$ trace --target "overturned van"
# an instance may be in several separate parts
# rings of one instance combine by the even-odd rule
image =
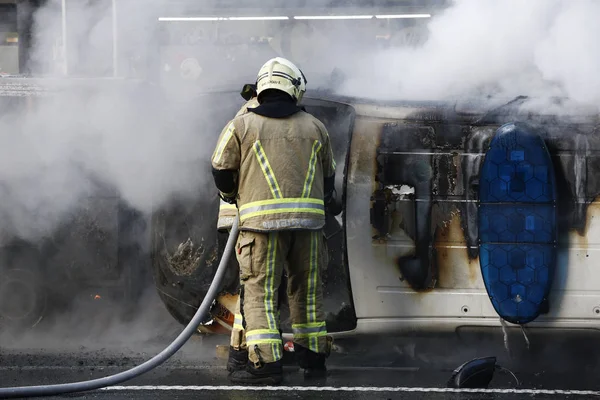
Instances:
[[[530,107],[535,101],[526,97],[485,103],[445,102],[378,102],[309,92],[303,101],[308,111],[320,118],[329,130],[338,164],[337,191],[342,198],[344,211],[340,217],[329,217],[326,228],[329,262],[323,276],[328,331],[340,334],[386,333],[415,331],[454,331],[466,326],[493,327],[509,324],[552,329],[598,329],[600,325],[600,294],[594,286],[596,247],[594,222],[598,193],[595,148],[599,147],[600,118],[596,111],[577,109],[559,115]],[[215,233],[219,199],[210,196],[190,209],[180,204],[155,215],[153,223],[153,268],[158,291],[172,314],[183,324],[191,319],[210,283],[228,236]],[[231,328],[238,281],[233,271],[213,307],[211,315],[199,329],[203,331],[225,333]],[[285,306],[281,315],[284,332],[291,331]],[[185,268],[180,265],[186,258],[190,261]]]

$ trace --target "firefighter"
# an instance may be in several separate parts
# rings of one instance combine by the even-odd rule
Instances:
[[[306,88],[306,79],[300,70],[288,60],[277,57],[266,62],[259,71],[256,84],[259,105],[229,122],[222,131],[212,158],[213,175],[221,199],[239,208],[240,232],[236,245],[236,255],[240,268],[241,300],[240,321],[245,329],[246,350],[240,346],[238,360],[248,359],[246,365],[230,374],[231,382],[241,384],[279,384],[282,379],[282,340],[279,328],[278,291],[285,264],[288,277],[287,292],[292,322],[296,358],[307,377],[324,375],[326,371],[325,362],[329,354],[330,342],[326,329],[320,273],[324,247],[323,229],[326,209],[333,201],[335,173],[335,163],[328,133],[321,122],[298,106]]]
[[[243,319],[241,315],[241,295],[238,297],[234,311],[234,324],[232,330],[231,339],[227,369],[230,372],[245,368],[248,361],[247,349],[244,328],[242,323]],[[224,233],[228,233],[232,227],[234,219],[237,218],[237,208],[235,204],[226,203],[221,198],[217,226],[218,231]],[[247,102],[241,108],[236,114],[236,117],[247,113],[249,108],[257,107],[259,104],[257,99],[256,84],[245,84],[240,94]],[[280,305],[285,292],[286,280],[284,275],[280,287],[280,292],[278,305]]]

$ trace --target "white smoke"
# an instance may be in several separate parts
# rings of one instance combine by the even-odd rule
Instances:
[[[425,44],[417,48],[379,50],[362,56],[362,60],[345,67],[348,80],[339,93],[379,99],[401,99],[432,100],[475,95],[513,97],[520,95],[543,97],[564,96],[578,102],[598,105],[600,101],[600,47],[596,42],[600,29],[595,17],[600,13],[600,2],[593,0],[500,0],[496,1],[466,0],[455,0],[448,9],[435,15],[428,24],[429,37]]]
[[[20,112],[0,111],[0,174],[2,205],[0,215],[0,225],[7,240],[16,235],[27,240],[36,240],[49,234],[73,209],[74,205],[86,197],[95,194],[99,184],[106,189],[103,195],[116,194],[133,208],[147,214],[173,197],[194,197],[203,189],[208,193],[216,193],[206,167],[214,144],[226,119],[202,120],[199,115],[211,116],[209,101],[198,99],[192,106],[184,103],[202,89],[200,85],[186,82],[163,89],[159,78],[152,77],[153,69],[162,67],[160,41],[156,38],[159,27],[158,17],[169,1],[120,1],[118,11],[118,75],[127,76],[135,69],[135,78],[145,79],[153,83],[124,79],[113,79],[113,16],[111,2],[67,1],[67,24],[68,78],[62,77],[63,67],[61,47],[62,19],[60,0],[49,0],[47,4],[36,12],[30,65],[35,76],[46,78],[33,80],[51,93],[46,99],[34,99],[31,106],[21,108]],[[244,81],[230,74],[229,84],[238,91]],[[242,104],[242,99],[238,96],[233,108]],[[167,106],[165,98],[176,101]],[[174,65],[174,74],[179,74],[178,65]],[[173,6],[168,11],[177,12]]]

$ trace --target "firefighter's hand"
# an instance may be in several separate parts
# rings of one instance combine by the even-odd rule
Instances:
[[[236,199],[235,195],[231,196],[226,195],[221,192],[219,192],[219,196],[223,201],[227,203],[236,205]]]
[[[245,84],[242,89],[240,93],[241,96],[247,101],[248,101],[252,98],[257,96],[256,88],[256,84]]]

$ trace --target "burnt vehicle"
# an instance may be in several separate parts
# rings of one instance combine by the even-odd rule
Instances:
[[[455,331],[463,327],[501,327],[505,322],[549,329],[599,329],[600,299],[594,286],[595,220],[598,212],[595,151],[600,120],[598,113],[584,111],[564,116],[532,112],[522,107],[529,100],[524,97],[488,108],[452,102],[377,102],[308,92],[303,102],[307,110],[323,121],[330,133],[339,166],[337,188],[345,209],[340,218],[329,218],[327,226],[329,265],[323,273],[328,330],[339,335],[423,331]],[[153,226],[154,266],[157,288],[174,316],[182,323],[189,321],[206,290],[217,265],[225,236],[216,238],[211,251],[196,254],[197,270],[179,274],[164,266],[168,255],[188,239],[198,244],[216,224],[218,203],[214,198],[180,219],[205,232],[193,234],[174,218],[157,218]],[[557,196],[549,201],[551,212],[540,210],[546,202],[535,203],[533,212],[525,200],[502,202],[513,208],[491,215],[488,225],[481,224],[483,203],[480,185],[500,181],[512,173],[514,191],[535,199],[556,190]],[[520,145],[526,155],[513,166],[501,163],[492,180],[481,171],[485,158],[490,156],[494,138],[506,140],[506,134],[513,134],[512,140],[525,143],[527,138],[536,137],[542,141],[549,159],[533,161],[532,150]],[[224,333],[232,326],[236,279],[232,276],[213,308],[212,319],[199,330]],[[490,250],[502,254],[482,257],[486,250],[483,235],[501,237],[491,241],[512,246]],[[289,322],[282,311],[283,331],[290,332]],[[506,178],[504,191],[512,182]],[[551,252],[545,252],[542,246],[550,246]]]

